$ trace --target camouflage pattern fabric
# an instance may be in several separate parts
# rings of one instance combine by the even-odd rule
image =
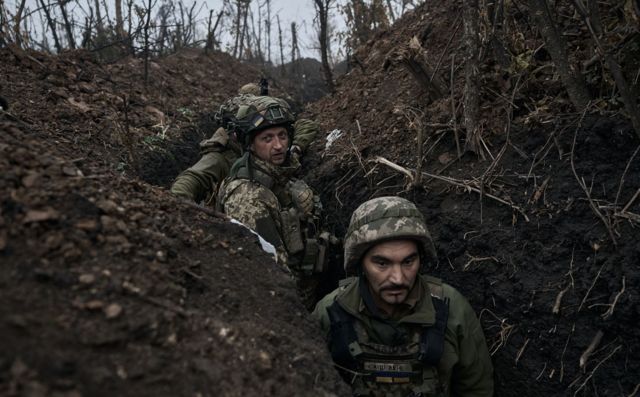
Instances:
[[[292,196],[292,192],[301,196],[305,206],[309,204],[309,194],[313,192],[300,180],[295,180],[292,176],[300,165],[293,158],[288,166],[276,166],[263,161],[253,156],[249,156],[255,174],[265,173],[268,177],[257,175],[254,180],[236,177],[232,175],[221,185],[219,209],[255,231],[276,248],[277,261],[292,272],[295,278],[298,290],[303,303],[308,310],[313,309],[316,301],[316,293],[321,277],[317,274],[305,274],[299,269],[305,248],[305,238],[302,232],[302,224],[309,215],[304,213]],[[315,202],[311,197],[311,203]],[[302,186],[306,186],[306,191]]]
[[[428,258],[423,258],[423,262],[427,260],[435,261],[437,259],[435,249],[422,214],[412,202],[396,196],[388,196],[373,199],[361,204],[352,215],[349,227],[345,237],[344,247],[345,251],[344,260],[344,266],[346,274],[353,274],[361,258],[371,245],[381,239],[400,238],[404,237],[418,240]]]

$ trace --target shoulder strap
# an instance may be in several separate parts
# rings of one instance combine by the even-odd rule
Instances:
[[[358,363],[351,351],[351,347],[358,341],[356,332],[354,326],[354,319],[341,307],[337,301],[334,301],[332,305],[327,308],[327,312],[330,320],[330,332],[329,347],[334,363],[344,368],[354,371],[358,369]]]
[[[431,366],[437,366],[442,356],[444,349],[444,339],[447,326],[449,311],[449,299],[435,296],[432,288],[432,297],[431,297],[436,314],[435,322],[432,326],[424,328],[420,340],[420,350],[418,359],[426,365]],[[440,283],[439,287],[440,295],[442,292],[442,286]]]

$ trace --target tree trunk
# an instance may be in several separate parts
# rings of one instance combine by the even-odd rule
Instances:
[[[62,0],[58,2],[63,18],[65,24],[65,28],[69,45],[71,49],[76,49],[76,45],[72,30],[72,27],[67,15],[66,8],[66,2]]]
[[[267,42],[267,60],[268,64],[272,64],[271,55],[271,0],[266,0],[267,12],[267,18],[265,22],[266,32],[267,38],[266,36]]]
[[[116,22],[115,26],[116,36],[118,40],[122,40],[125,36],[124,25],[122,11],[122,0],[115,0],[115,16]]]
[[[56,49],[56,50],[59,54],[62,50],[62,48],[60,42],[58,38],[56,29],[54,21],[51,18],[51,14],[50,16],[48,5],[45,5],[44,1],[40,0],[41,6],[45,14],[50,30],[51,28],[52,35]]]
[[[236,4],[237,8],[235,26],[235,41],[233,49],[233,57],[236,58],[237,56],[238,48],[240,37],[240,25],[242,10],[242,6],[243,0],[237,0]]]
[[[248,28],[247,24],[249,5],[250,7],[250,0],[245,0],[242,27],[240,36],[239,51],[238,58],[242,59],[244,53],[245,37],[247,34]]]
[[[95,6],[95,12],[96,30],[99,40],[103,38],[104,34],[103,23],[100,10],[100,5],[99,0],[94,0]]]
[[[471,151],[483,157],[483,152],[480,147],[479,130],[478,120],[479,116],[478,58],[480,45],[478,20],[479,16],[478,4],[478,0],[463,0],[463,20],[464,30],[463,39],[465,51],[465,75],[464,98],[463,102],[464,106],[464,122],[466,130],[466,134],[465,151]]]
[[[20,47],[22,46],[22,39],[20,31],[20,26],[22,18],[22,14],[24,10],[25,6],[26,0],[22,0],[15,15],[13,19],[14,21],[14,40],[16,44]]]
[[[574,66],[569,63],[567,54],[565,41],[558,31],[556,26],[551,17],[546,0],[529,0],[529,7],[535,22],[544,40],[546,47],[550,54],[566,89],[573,104],[577,110],[582,111],[587,105],[591,98],[582,75]]]
[[[148,3],[146,13],[146,20],[144,28],[144,81],[145,89],[148,85],[149,72],[148,74],[149,67],[149,33],[150,24],[151,16],[152,0],[148,0]]]
[[[285,74],[284,59],[284,47],[283,42],[282,31],[280,22],[279,15],[276,15],[277,19],[279,36],[280,55],[281,61],[280,67],[281,69],[281,74],[283,75]]]
[[[330,1],[326,0],[315,0],[317,17],[319,22],[319,29],[318,36],[320,47],[321,62],[324,75],[325,82],[329,91],[334,93],[335,89],[333,81],[332,71],[328,59],[328,17]]]
[[[292,72],[296,71],[295,70],[296,53],[297,45],[297,31],[296,22],[292,22],[291,25],[292,44],[291,47],[291,64]]]
[[[387,0],[387,5],[389,12],[389,16],[392,23],[395,21],[395,17],[393,9],[391,2],[391,0]]]

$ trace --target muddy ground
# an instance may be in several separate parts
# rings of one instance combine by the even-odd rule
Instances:
[[[68,52],[57,57],[4,49],[0,54],[1,94],[11,102],[10,114],[2,116],[0,131],[0,344],[0,395],[28,396],[135,395],[349,395],[333,370],[316,327],[308,321],[289,277],[262,252],[249,232],[214,217],[208,211],[179,202],[166,192],[173,178],[198,158],[197,142],[213,131],[212,112],[257,72],[218,52],[208,57],[191,50],[152,63],[150,84],[144,87],[140,60],[130,59],[103,65],[87,52]],[[485,159],[469,153],[458,159],[454,131],[460,132],[460,110],[453,124],[449,96],[430,102],[428,94],[393,57],[415,34],[431,56],[446,65],[461,59],[455,3],[419,8],[357,51],[352,71],[337,81],[337,92],[308,107],[305,114],[321,122],[323,133],[303,162],[307,180],[322,196],[328,225],[342,237],[352,210],[368,198],[396,193],[415,201],[424,212],[438,246],[439,261],[425,269],[460,289],[479,313],[496,370],[496,396],[582,395],[587,396],[630,396],[638,394],[640,336],[638,300],[640,249],[636,236],[640,221],[640,155],[636,155],[640,142],[618,107],[602,106],[584,115],[573,111],[546,57],[532,58],[526,69],[508,73],[495,62],[482,64],[483,91],[481,120],[486,144]],[[423,176],[416,182],[416,116],[428,122],[420,155]],[[329,291],[340,276],[339,253],[325,287]],[[454,99],[459,105],[462,84],[461,69],[455,68]],[[336,128],[343,134],[327,149],[325,137]],[[598,334],[601,340],[580,366],[581,357]],[[522,37],[527,47],[539,48],[538,37]],[[409,172],[381,164],[379,156]],[[526,23],[526,15],[515,15],[516,23]]]

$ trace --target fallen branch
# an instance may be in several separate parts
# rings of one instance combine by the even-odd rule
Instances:
[[[640,150],[640,145],[639,145],[634,152],[627,163],[620,180],[614,204],[614,208],[618,209],[617,208],[617,206],[621,192],[622,188],[624,184],[625,177],[628,171],[633,160]],[[633,200],[640,192],[640,187],[633,197]],[[626,206],[624,210],[622,211],[626,211]]]
[[[621,212],[626,212],[628,209],[635,201],[640,195],[640,188],[638,188],[638,190],[636,192],[625,206],[622,210]]]
[[[411,182],[412,183],[413,183],[414,177],[413,178],[413,173],[409,171],[409,170],[382,157],[378,156],[375,159],[371,160],[371,161],[385,165],[407,176]]]
[[[467,183],[451,178],[424,172],[422,172],[422,175],[448,183],[455,186],[461,187],[468,191],[473,191],[477,193],[481,193],[480,189]],[[376,157],[370,161],[382,164],[387,166],[406,175],[413,181],[413,175],[411,171],[388,160],[380,156]],[[531,221],[528,217],[521,208],[510,202],[494,195],[486,193],[483,194],[483,195],[508,206],[520,213],[527,222]]]
[[[595,284],[599,278],[603,268],[607,262],[603,262],[603,263],[597,273],[589,288],[582,301],[577,311],[578,312],[580,312],[581,308],[582,308]]]
[[[619,212],[614,214],[614,216],[623,218],[634,221],[638,223],[640,223],[640,215],[628,212],[622,211],[624,212]]]

